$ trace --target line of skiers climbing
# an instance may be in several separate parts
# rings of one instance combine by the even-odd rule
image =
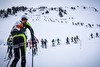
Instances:
[[[21,20],[17,21],[12,28],[9,36],[7,40],[8,49],[7,52],[9,52],[8,57],[11,58],[12,56],[12,49],[14,52],[14,57],[15,55],[14,59],[11,64],[10,67],[16,67],[17,64],[20,58],[21,58],[21,67],[26,67],[26,48],[28,44],[27,41],[27,37],[25,33],[26,29],[29,29],[30,31],[31,37],[29,41],[28,41],[30,45],[31,43],[30,48],[32,47],[34,51],[34,53],[37,49],[37,43],[39,43],[39,41],[34,35],[34,31],[31,26],[27,21],[28,21],[28,19],[26,15],[22,15]],[[43,39],[45,40],[41,39],[42,48],[44,48],[44,45],[46,49],[47,47],[47,42],[49,42],[45,39]],[[72,42],[77,43],[77,40],[79,40],[78,36],[74,37],[72,37],[71,40]],[[70,44],[69,39],[67,36],[66,40],[66,44]],[[60,41],[61,41],[58,37],[57,41],[57,45],[60,45]],[[52,45],[55,46],[55,42],[54,44],[55,40],[53,38],[52,43]],[[97,33],[96,35],[98,35]],[[91,36],[93,36],[92,34]],[[21,56],[20,54],[21,52]]]
[[[56,40],[57,41],[57,45],[61,45],[60,44],[61,41],[58,37],[57,40],[52,39],[52,45],[54,48],[55,45]],[[76,34],[76,37],[71,37],[71,42],[78,43],[76,42],[80,40],[78,36]],[[66,40],[66,44],[70,44],[69,38],[67,36]]]

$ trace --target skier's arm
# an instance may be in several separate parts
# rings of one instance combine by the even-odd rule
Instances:
[[[34,32],[31,26],[27,21],[26,24],[27,27],[30,31],[32,40],[32,44],[35,44],[35,41],[34,43],[35,39],[34,36]]]
[[[9,40],[8,42],[9,38],[8,36],[7,42],[7,46],[9,44]]]

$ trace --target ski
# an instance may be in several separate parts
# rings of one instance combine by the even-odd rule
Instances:
[[[9,60],[6,66],[7,67],[8,67],[9,64],[11,60],[11,58],[9,58]]]

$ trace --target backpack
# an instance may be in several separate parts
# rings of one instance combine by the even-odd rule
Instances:
[[[15,35],[17,35],[23,33],[25,31],[23,23],[25,23],[21,21],[17,21],[13,27],[11,31],[12,36]]]

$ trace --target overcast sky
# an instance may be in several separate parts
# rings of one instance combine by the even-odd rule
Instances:
[[[0,0],[0,9],[4,9],[9,7],[9,8],[13,6],[26,6],[30,7],[31,6],[35,7],[44,6],[51,6],[49,7],[54,6],[73,6],[71,5],[76,6],[81,6],[81,5],[89,7],[95,7],[99,9],[100,11],[100,0]]]

